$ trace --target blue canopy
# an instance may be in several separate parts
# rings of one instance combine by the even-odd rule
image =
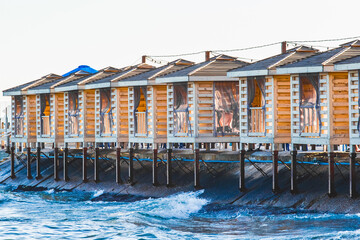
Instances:
[[[98,72],[98,71],[86,65],[80,65],[80,66],[74,69],[69,72],[68,72],[61,76],[65,77],[71,75],[73,73],[80,71],[80,70],[83,71],[90,73],[94,73]]]

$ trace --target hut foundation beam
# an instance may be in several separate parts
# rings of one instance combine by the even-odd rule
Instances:
[[[328,146],[328,151],[329,149],[328,156],[328,196],[330,197],[334,197],[336,196],[335,185],[335,177],[334,164],[334,160],[335,154],[332,150],[334,149],[330,146]]]
[[[171,172],[172,168],[171,164],[172,162],[172,149],[170,148],[168,149],[167,150],[167,162],[166,166],[167,178],[167,187],[171,187],[172,185],[172,170]]]
[[[15,145],[13,142],[10,151],[11,149],[11,164],[10,169],[11,167],[11,174],[10,176],[13,180],[16,177],[15,172]]]
[[[242,192],[246,191],[245,184],[245,151],[243,148],[240,152],[240,169],[239,184],[239,188],[241,192]]]
[[[194,187],[195,189],[199,189],[200,187],[200,169],[199,158],[200,160],[199,148],[195,148],[194,153]]]
[[[152,182],[153,186],[157,186],[158,184],[158,179],[157,162],[158,150],[159,149],[155,148],[153,150],[153,154],[152,171]]]
[[[292,194],[296,194],[298,192],[297,183],[297,152],[295,147],[293,145],[291,153],[291,187],[290,191]]]
[[[87,175],[87,159],[88,161],[87,156],[87,147],[84,146],[83,148],[83,152],[82,167],[82,179],[84,183],[88,182]]]
[[[272,178],[272,189],[273,193],[277,193],[279,192],[278,179],[278,153],[277,146],[274,146],[273,148],[272,161],[273,159]]]
[[[100,181],[99,178],[99,166],[98,168],[99,160],[99,156],[100,154],[98,146],[96,146],[95,151],[94,167],[94,180],[96,183]]]
[[[27,148],[27,179],[32,179],[31,170],[31,149],[29,145]]]
[[[54,180],[57,181],[59,180],[59,168],[58,153],[58,147],[55,147],[54,150]]]
[[[129,174],[128,178],[128,182],[131,184],[132,184],[134,179],[133,180],[134,176],[133,168],[134,152],[134,148],[131,147],[129,150],[129,163],[128,176]]]
[[[68,144],[66,143],[63,155],[63,175],[64,181],[69,181],[68,172],[68,152],[69,154]]]
[[[350,179],[350,185],[349,194],[351,198],[355,198],[357,197],[356,186],[356,153],[353,145],[349,148],[351,149],[350,158],[350,176],[349,181]]]
[[[118,144],[118,147],[116,149],[116,182],[117,184],[121,184],[122,180],[121,182],[121,161],[120,163],[121,159],[121,149]]]
[[[42,178],[41,173],[40,161],[41,159],[41,150],[40,143],[38,143],[37,146],[36,150],[37,149],[36,165],[36,179],[38,180]]]

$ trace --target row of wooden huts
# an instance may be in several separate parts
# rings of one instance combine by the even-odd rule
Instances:
[[[240,149],[245,144],[271,144],[274,150],[278,149],[279,144],[324,144],[332,151],[333,146],[347,144],[354,146],[360,144],[359,121],[359,97],[360,41],[354,41],[322,53],[315,49],[303,46],[294,48],[275,56],[250,64],[226,55],[219,55],[197,64],[180,59],[157,68],[145,63],[118,69],[109,67],[93,72],[81,65],[77,70],[63,76],[50,74],[36,80],[4,91],[4,96],[12,96],[12,142],[21,145],[35,146],[36,143],[53,143],[56,147],[74,144],[85,147],[89,144],[114,143],[120,146],[142,143],[157,148],[158,144],[167,143],[168,149],[175,143],[192,143],[196,149],[198,143],[240,143]]]

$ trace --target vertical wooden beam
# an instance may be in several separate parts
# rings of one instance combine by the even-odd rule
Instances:
[[[87,162],[88,158],[87,153],[87,147],[83,146],[83,152],[82,167],[82,179],[84,183],[88,182],[87,175]]]
[[[245,182],[245,151],[243,148],[240,152],[240,169],[239,184],[239,188],[241,192],[242,192],[246,191]]]
[[[353,149],[353,146],[351,146],[350,160],[350,185],[349,194],[351,198],[355,198],[357,197],[356,186],[356,152],[351,149]]]
[[[117,145],[116,152],[116,183],[119,184],[122,182],[121,179],[121,161],[120,163],[121,159],[121,148],[118,146]]]
[[[329,197],[334,197],[336,196],[335,185],[335,178],[334,165],[334,161],[335,153],[333,152],[331,147],[329,147],[330,151],[329,153],[328,151],[328,193]]]
[[[11,150],[11,174],[10,176],[13,180],[16,177],[15,172],[15,143],[12,143]]]
[[[133,165],[134,153],[134,149],[131,147],[129,150],[129,174],[128,181],[131,185],[132,184],[134,179],[133,180],[134,175],[133,170]]]
[[[273,193],[278,193],[279,189],[278,182],[278,150],[273,150],[272,161],[273,159],[273,163],[272,174],[273,172],[272,181],[272,189]]]
[[[168,149],[167,150],[167,163],[166,167],[167,177],[167,187],[173,186],[172,185],[172,170],[171,172],[172,168],[171,166],[172,160],[172,149],[170,148]]]
[[[31,170],[31,149],[28,145],[27,150],[27,177],[28,179],[32,179]]]
[[[40,161],[41,159],[41,150],[40,143],[37,143],[37,149],[36,147],[37,151],[36,164],[36,179],[38,180],[42,178],[41,173]]]
[[[158,149],[154,148],[153,150],[153,154],[152,171],[152,182],[153,186],[157,186],[158,184],[158,178],[157,163],[158,153]]]
[[[200,159],[199,152],[199,148],[196,147],[194,151],[194,187],[195,189],[199,189],[200,187],[200,178],[199,174],[200,170],[199,159]]]
[[[99,169],[98,165],[99,159],[99,155],[100,155],[98,146],[96,146],[95,151],[94,167],[94,180],[96,183],[99,182]]]
[[[292,149],[294,149],[291,152],[291,188],[290,190],[292,194],[296,194],[298,192],[297,185],[297,152],[293,145]]]
[[[63,156],[63,175],[64,181],[69,181],[68,172],[68,154],[69,152],[68,145],[66,142],[64,151]]]
[[[56,147],[58,146],[54,147],[54,180],[57,181],[59,180],[59,168],[58,153],[58,147]]]

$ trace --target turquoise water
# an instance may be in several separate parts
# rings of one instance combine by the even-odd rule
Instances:
[[[353,239],[360,238],[360,214],[334,214],[274,208],[248,207],[216,204],[207,199],[201,197],[202,191],[182,193],[163,198],[151,199],[143,199],[132,196],[124,196],[115,201],[102,201],[104,194],[100,192],[89,193],[59,192],[52,190],[33,192],[16,191],[0,185],[0,239],[37,239],[41,238],[58,239],[78,239],[82,238],[93,239],[330,239],[337,239],[344,238]]]

